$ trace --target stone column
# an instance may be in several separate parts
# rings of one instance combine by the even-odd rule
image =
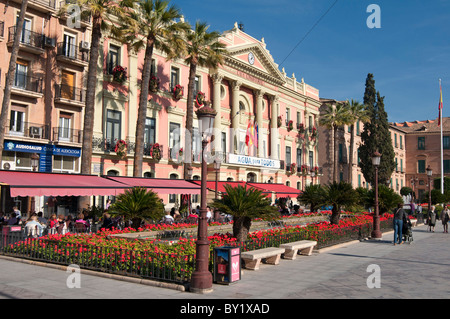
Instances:
[[[263,150],[263,119],[263,97],[265,92],[261,90],[255,90],[256,100],[256,120],[258,127],[258,149],[257,147],[258,152],[257,153],[258,157],[264,157]]]
[[[272,96],[270,97],[271,105],[271,113],[270,126],[271,130],[270,133],[271,147],[270,145],[271,154],[270,158],[273,159],[279,159],[278,156],[278,151],[277,147],[278,143],[278,128],[277,124],[278,116],[278,107],[279,97],[277,96]]]
[[[237,116],[240,112],[239,107],[239,97],[240,87],[242,83],[238,81],[233,81],[232,84],[232,110],[231,114],[232,134],[232,144],[230,148],[230,152],[236,153],[239,143],[238,145],[239,137],[239,117]]]
[[[222,151],[221,136],[221,110],[220,112],[221,102],[220,94],[221,88],[221,84],[223,79],[223,75],[217,73],[212,76],[213,82],[213,108],[217,113],[216,117],[214,121],[214,133],[215,137],[213,146],[214,150],[218,152]]]

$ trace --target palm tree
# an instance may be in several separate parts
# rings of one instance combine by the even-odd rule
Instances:
[[[369,113],[366,109],[365,105],[361,104],[357,101],[352,99],[348,105],[350,115],[351,127],[350,150],[349,154],[348,182],[352,185],[352,181],[353,173],[352,175],[353,166],[355,137],[355,122],[359,121],[366,124],[370,119]]]
[[[187,101],[186,129],[192,138],[193,134],[193,111],[196,71],[198,66],[206,67],[214,69],[223,63],[226,52],[226,45],[219,41],[220,35],[217,31],[208,32],[209,26],[205,23],[196,21],[194,30],[186,31],[186,51],[185,62],[190,65]],[[186,138],[185,141],[185,158],[192,159],[192,139]],[[187,178],[188,165],[184,165],[184,178]]]
[[[345,103],[338,102],[335,106],[331,104],[327,105],[327,107],[324,112],[320,115],[319,124],[320,125],[332,130],[331,143],[332,147],[333,161],[333,182],[337,181],[338,163],[338,152],[337,154],[338,145],[337,132],[339,127],[351,123],[350,115],[349,114],[349,110]]]
[[[310,211],[313,212],[317,210],[324,202],[324,191],[323,187],[319,184],[316,184],[312,185],[306,186],[304,190],[297,198],[299,202],[305,205],[310,205]]]
[[[15,29],[14,35],[14,39],[12,47],[7,76],[6,77],[3,100],[2,103],[0,119],[0,162],[1,164],[4,144],[5,133],[5,129],[7,120],[8,112],[11,96],[11,90],[15,75],[16,65],[22,31],[26,12],[28,3],[28,0],[23,0],[21,6]]]
[[[95,103],[95,93],[97,85],[97,72],[100,49],[100,42],[103,32],[110,30],[113,23],[110,19],[114,16],[118,17],[123,15],[127,8],[131,7],[133,0],[77,0],[76,3],[81,9],[81,17],[92,16],[92,22],[91,43],[87,76],[85,110],[81,162],[81,168],[80,170],[82,174],[91,174],[92,148],[94,117]],[[60,9],[60,13],[66,12],[69,4]]]
[[[262,216],[275,217],[278,213],[276,207],[270,205],[270,199],[259,190],[252,187],[248,188],[240,185],[233,187],[229,185],[225,185],[226,194],[223,195],[222,199],[215,199],[211,206],[222,212],[233,216],[233,236],[240,242],[246,241],[251,225],[252,217],[264,217]]]
[[[350,207],[356,203],[359,197],[357,192],[353,188],[351,184],[343,181],[339,182],[334,182],[330,184],[325,186],[324,193],[324,202],[329,205],[332,205],[332,214],[330,220],[331,224],[338,224],[340,219],[340,213],[342,207]]]
[[[131,227],[137,230],[140,227],[142,220],[148,221],[155,220],[160,220],[164,215],[164,206],[157,194],[151,190],[147,191],[147,189],[142,187],[133,187],[135,188],[127,189],[124,193],[117,196],[116,201],[113,205],[110,206],[109,211],[111,214],[121,216],[125,219],[131,219],[132,223]]]
[[[179,47],[184,44],[178,32],[190,29],[187,23],[174,21],[182,17],[180,10],[175,5],[169,6],[169,1],[153,0],[137,0],[135,10],[129,11],[122,30],[124,41],[130,43],[132,47],[136,52],[145,46],[145,54],[141,82],[141,88],[136,129],[133,177],[142,177],[142,171],[144,147],[144,140],[145,122],[147,109],[152,60],[153,52],[154,48],[158,48],[172,57],[176,57],[183,49]]]

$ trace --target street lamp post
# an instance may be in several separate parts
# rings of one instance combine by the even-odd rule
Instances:
[[[221,163],[221,158],[217,158],[214,160],[215,178],[215,199],[218,199],[218,176],[220,171]],[[214,215],[214,220],[217,221],[219,220],[219,211],[216,209],[215,208]]]
[[[427,171],[428,181],[429,190],[428,207],[428,211],[431,211],[431,186],[432,170],[430,166],[431,165],[429,165],[426,170]]]
[[[211,132],[213,127],[214,119],[217,113],[210,107],[205,106],[195,111],[199,120],[200,131],[202,134],[202,154],[201,177],[201,204],[198,221],[198,235],[196,245],[196,266],[191,278],[190,291],[197,293],[207,293],[212,291],[212,275],[209,270],[209,242],[207,236],[207,220],[206,199],[207,163],[205,159],[205,149],[210,140],[212,135]]]
[[[379,213],[378,192],[378,167],[380,164],[381,154],[377,151],[373,154],[372,159],[372,163],[375,169],[375,211],[373,217],[373,230],[371,234],[371,238],[376,239],[380,239],[382,238],[382,234],[380,228],[380,217]]]
[[[31,156],[31,164],[32,170],[33,172],[37,171],[37,169],[39,165],[39,156],[37,153],[33,153]],[[32,213],[35,212],[36,201],[34,196],[31,196],[30,206],[30,210]]]

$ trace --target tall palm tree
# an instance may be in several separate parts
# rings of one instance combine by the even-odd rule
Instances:
[[[350,115],[349,110],[346,103],[337,102],[335,106],[331,104],[328,104],[326,109],[320,116],[319,121],[319,125],[323,126],[331,130],[332,130],[331,140],[333,159],[333,181],[336,182],[337,180],[338,164],[338,155],[337,151],[338,147],[338,143],[337,134],[338,128],[351,123],[351,119]]]
[[[279,214],[276,207],[270,205],[270,199],[260,190],[250,187],[239,185],[235,187],[228,185],[224,185],[226,193],[219,199],[215,199],[211,206],[222,212],[233,216],[233,236],[240,242],[246,241],[251,225],[252,218],[265,216],[272,217],[276,216]]]
[[[2,155],[4,143],[5,133],[5,129],[7,121],[8,111],[11,98],[11,90],[15,75],[16,65],[22,31],[26,12],[28,3],[28,0],[23,0],[21,6],[15,29],[13,45],[12,46],[10,60],[5,85],[0,118],[0,164],[2,160]]]
[[[179,31],[184,31],[189,29],[189,25],[181,21],[177,22],[175,20],[182,17],[181,12],[177,7],[173,5],[169,6],[169,1],[153,0],[138,0],[135,5],[135,10],[129,11],[125,23],[123,30],[123,39],[130,44],[135,51],[145,47],[145,54],[141,80],[141,86],[135,140],[135,147],[133,176],[142,177],[142,171],[144,147],[144,140],[145,122],[147,109],[152,60],[153,52],[154,48],[158,48],[172,57],[176,57],[182,50],[184,43],[179,35]]]
[[[80,5],[81,11],[81,17],[92,16],[92,22],[91,43],[88,68],[86,88],[86,95],[84,121],[82,149],[81,162],[81,174],[91,174],[92,148],[94,119],[95,101],[95,93],[97,85],[97,72],[100,49],[100,41],[102,36],[102,32],[109,30],[114,23],[110,20],[114,16],[118,17],[123,16],[126,9],[132,5],[133,0],[77,0],[76,4]],[[68,8],[68,4],[59,11],[63,12]]]
[[[370,117],[368,112],[365,106],[357,101],[352,99],[348,104],[349,111],[350,115],[350,121],[352,122],[351,127],[350,150],[349,154],[348,173],[349,174],[348,178],[348,182],[352,185],[352,180],[353,174],[352,174],[354,154],[355,140],[355,122],[361,121],[359,122],[365,123],[369,121]]]
[[[215,69],[223,63],[225,54],[227,52],[225,43],[219,42],[220,35],[217,31],[208,32],[209,27],[206,23],[197,21],[194,30],[190,30],[185,34],[186,38],[186,51],[185,62],[190,65],[187,101],[186,122],[186,131],[188,131],[191,137],[193,136],[193,118],[194,102],[195,80],[197,67],[200,66]],[[192,159],[192,139],[187,137],[185,140],[185,158]],[[187,178],[188,165],[184,165],[184,178]]]

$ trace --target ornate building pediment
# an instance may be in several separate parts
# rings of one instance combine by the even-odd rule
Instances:
[[[264,47],[256,42],[254,43],[250,43],[227,47],[229,53],[225,59],[225,64],[230,67],[253,77],[275,85],[280,86],[286,83],[286,78],[279,70],[277,65],[273,61],[272,57]]]

